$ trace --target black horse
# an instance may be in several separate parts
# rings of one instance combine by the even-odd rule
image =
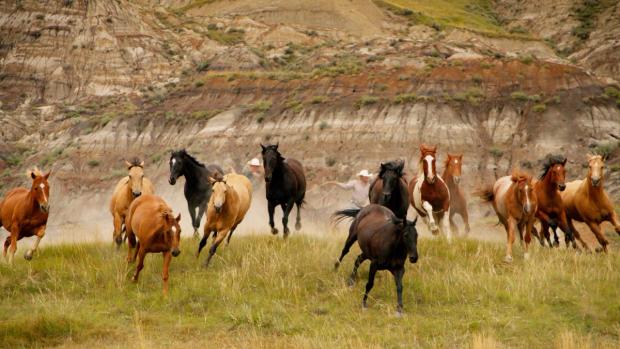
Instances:
[[[351,286],[357,278],[357,271],[361,263],[368,259],[371,260],[370,270],[362,305],[366,309],[368,295],[373,286],[376,272],[380,270],[389,270],[394,277],[396,284],[398,305],[397,310],[400,315],[403,309],[402,294],[402,279],[405,271],[404,264],[408,255],[411,263],[416,263],[418,259],[417,244],[418,233],[415,226],[418,218],[413,222],[396,217],[388,208],[375,204],[371,204],[361,209],[349,209],[338,211],[334,214],[337,218],[342,219],[348,217],[354,218],[349,230],[349,234],[340,258],[336,265],[338,267],[342,259],[348,252],[352,244],[357,240],[362,252],[357,258],[349,282]]]
[[[296,230],[301,229],[300,209],[304,201],[306,186],[306,180],[302,164],[298,161],[292,158],[286,159],[278,152],[278,144],[265,146],[261,144],[266,186],[266,197],[268,202],[269,224],[274,235],[278,233],[274,223],[273,217],[276,206],[280,205],[283,212],[282,222],[284,231],[284,238],[288,237],[289,231],[287,224],[288,222],[288,217],[294,205],[297,206]]]
[[[407,181],[403,178],[404,160],[396,160],[385,163],[381,163],[379,174],[377,178],[371,184],[369,191],[369,199],[370,203],[382,205],[388,208],[400,219],[406,219],[409,202],[409,197]]]
[[[175,185],[177,178],[181,176],[185,176],[184,194],[188,204],[189,213],[191,218],[194,229],[194,237],[198,237],[198,231],[202,217],[204,213],[212,192],[212,186],[208,177],[218,178],[224,175],[222,168],[217,165],[210,165],[206,166],[197,160],[184,149],[177,151],[172,151],[170,159],[170,173],[169,184]],[[195,212],[198,207],[198,213]]]

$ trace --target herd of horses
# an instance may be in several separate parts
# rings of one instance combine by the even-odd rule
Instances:
[[[352,219],[347,239],[335,266],[337,268],[354,243],[358,243],[362,253],[356,258],[350,282],[355,281],[360,264],[367,260],[371,262],[368,281],[362,304],[366,308],[368,294],[373,287],[375,274],[378,270],[388,270],[393,274],[397,288],[398,312],[402,311],[402,281],[407,256],[412,264],[418,261],[416,220],[407,220],[408,207],[412,206],[434,235],[443,234],[451,242],[453,232],[458,230],[453,217],[458,214],[462,217],[465,235],[470,232],[466,198],[460,184],[463,156],[448,154],[441,177],[436,170],[437,147],[421,145],[417,176],[407,178],[404,161],[397,160],[381,163],[377,178],[370,184],[369,195],[370,204],[362,208],[343,209],[334,213],[335,220]],[[507,234],[506,262],[512,261],[512,248],[517,232],[524,243],[524,258],[529,258],[528,247],[534,235],[542,246],[559,246],[557,227],[564,232],[566,245],[578,249],[577,240],[585,250],[590,250],[573,222],[585,222],[601,245],[597,250],[608,252],[608,242],[600,227],[601,222],[610,221],[620,235],[620,223],[608,195],[604,190],[604,159],[599,155],[588,155],[588,173],[585,178],[566,183],[566,157],[550,154],[544,159],[542,173],[536,180],[526,171],[515,170],[511,175],[499,178],[494,184],[476,192],[484,201],[491,203]],[[171,207],[155,193],[154,185],[144,174],[144,162],[134,159],[127,163],[128,175],[117,182],[110,203],[110,212],[113,218],[113,239],[119,248],[126,239],[128,246],[128,262],[138,261],[133,281],[137,281],[147,253],[162,253],[165,261],[162,274],[164,295],[168,293],[168,277],[171,258],[180,255],[181,213],[175,216]],[[225,174],[220,166],[202,164],[184,149],[172,152],[169,162],[170,170],[169,184],[174,185],[179,177],[185,177],[184,192],[196,238],[202,218],[206,211],[206,222],[196,255],[206,246],[208,238],[213,236],[209,254],[203,265],[208,266],[218,247],[225,238],[228,244],[236,228],[243,220],[251,205],[253,190],[250,180],[232,170]],[[31,260],[44,234],[49,214],[50,172],[44,174],[37,169],[27,172],[32,180],[31,188],[11,189],[0,202],[0,225],[10,232],[4,243],[3,256],[12,264],[18,239],[37,236],[34,246],[25,253],[25,259]],[[280,206],[282,210],[283,238],[289,237],[288,219],[293,207],[297,207],[295,229],[301,229],[300,211],[305,201],[306,181],[303,165],[297,160],[283,157],[276,145],[261,145],[265,178],[269,223],[272,234],[278,234],[274,221],[275,207]],[[540,220],[540,233],[533,225]]]

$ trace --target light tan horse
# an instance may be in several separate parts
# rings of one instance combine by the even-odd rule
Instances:
[[[205,267],[208,267],[209,263],[217,248],[227,235],[229,236],[228,241],[236,228],[241,222],[249,209],[252,198],[252,185],[250,181],[246,176],[237,174],[233,172],[224,176],[222,180],[209,179],[213,186],[213,192],[209,201],[207,209],[207,222],[204,228],[204,232],[203,237],[200,242],[196,256],[198,257],[201,251],[204,247],[211,232],[215,233],[214,240],[210,248],[208,257],[205,263]]]
[[[589,249],[574,226],[573,220],[586,223],[601,245],[603,251],[607,252],[609,242],[600,227],[601,223],[608,221],[614,226],[616,233],[620,234],[620,223],[612,203],[603,187],[604,181],[604,161],[601,155],[588,155],[588,162],[589,170],[586,179],[573,181],[566,184],[566,188],[561,194],[563,202],[566,212],[569,226],[575,236],[580,242],[585,249]]]
[[[176,217],[174,217],[172,210],[161,197],[153,195],[145,194],[133,201],[129,208],[125,223],[127,232],[128,244],[128,262],[133,263],[138,255],[139,259],[133,281],[137,283],[140,271],[144,268],[144,260],[146,253],[162,253],[164,260],[162,276],[163,284],[163,292],[165,296],[168,292],[169,265],[171,261],[171,257],[177,257],[180,253],[179,249],[181,230],[179,223],[181,218],[180,214]],[[136,236],[138,240],[135,253],[132,257],[132,249],[136,244]]]
[[[153,185],[149,179],[145,177],[143,169],[144,162],[135,157],[131,162],[125,161],[129,172],[128,176],[120,179],[115,188],[110,203],[110,212],[113,217],[113,223],[114,227],[113,238],[118,247],[123,242],[123,232],[125,228],[124,224],[128,209],[133,200],[143,194],[154,194],[154,189]]]

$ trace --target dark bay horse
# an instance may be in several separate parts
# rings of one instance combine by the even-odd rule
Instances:
[[[534,189],[538,202],[538,208],[536,214],[541,223],[541,228],[540,237],[534,229],[533,234],[538,238],[541,245],[544,246],[546,240],[550,248],[553,246],[550,239],[549,226],[553,230],[554,238],[554,245],[559,246],[558,236],[555,230],[559,227],[565,234],[565,238],[567,246],[573,240],[571,227],[569,227],[567,218],[560,192],[565,190],[566,186],[565,181],[566,173],[565,166],[567,161],[566,157],[559,155],[548,155],[543,164],[543,169],[538,181],[535,182]],[[574,240],[572,245],[576,247]]]
[[[405,220],[409,204],[409,195],[406,180],[403,178],[404,160],[396,160],[385,163],[381,163],[379,173],[377,177],[370,186],[369,193],[369,199],[370,203],[382,205],[389,208],[398,218]]]
[[[445,162],[445,167],[442,178],[448,187],[450,196],[450,212],[449,219],[451,227],[454,232],[458,232],[458,229],[454,221],[454,216],[459,213],[465,225],[465,232],[467,235],[470,231],[469,218],[467,208],[467,202],[464,193],[459,185],[462,172],[462,163],[463,155],[454,155],[448,154],[447,158]]]
[[[356,281],[357,271],[361,263],[368,259],[371,260],[370,270],[362,305],[366,309],[368,295],[373,286],[376,272],[380,270],[389,270],[394,277],[396,283],[398,304],[397,308],[398,314],[402,313],[403,306],[402,295],[403,286],[402,281],[405,270],[404,265],[408,255],[411,263],[416,263],[418,259],[417,242],[418,233],[415,226],[418,218],[413,222],[401,219],[395,216],[392,211],[381,205],[371,204],[361,209],[349,209],[335,212],[335,216],[340,219],[348,217],[354,218],[349,230],[349,236],[346,242],[339,260],[348,252],[352,244],[357,240],[362,252],[357,258],[349,281],[351,285]],[[337,268],[340,262],[336,263]]]
[[[170,159],[170,174],[169,183],[174,186],[177,179],[181,176],[185,176],[184,194],[187,201],[190,216],[194,230],[194,237],[198,237],[198,230],[207,205],[212,192],[212,185],[209,180],[209,177],[216,178],[221,178],[224,173],[221,167],[213,164],[205,166],[188,153],[185,149],[177,151],[172,151]]]
[[[269,224],[274,235],[278,233],[274,223],[273,217],[276,206],[280,205],[283,212],[282,224],[284,229],[283,234],[284,238],[288,237],[289,231],[287,224],[289,215],[294,205],[297,205],[296,230],[301,229],[301,224],[300,209],[304,201],[306,186],[306,180],[302,164],[298,161],[291,158],[286,159],[278,152],[278,144],[265,146],[261,144],[266,186],[266,196],[268,203]]]
[[[32,181],[31,189],[23,188],[17,188],[10,190],[0,202],[0,227],[4,227],[10,234],[6,239],[4,243],[3,255],[6,259],[8,249],[8,263],[12,264],[17,245],[17,241],[25,237],[37,236],[37,239],[32,249],[28,250],[23,257],[27,260],[31,260],[38,247],[41,240],[45,234],[46,225],[48,220],[49,208],[49,195],[50,187],[48,181],[51,171],[44,175],[36,168],[28,173]]]

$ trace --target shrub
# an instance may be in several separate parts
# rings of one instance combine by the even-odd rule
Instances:
[[[403,93],[405,94],[400,94],[395,97],[394,98],[394,103],[398,104],[402,104],[415,103],[417,96],[415,93]]]
[[[202,72],[207,70],[209,68],[210,64],[208,61],[202,61],[197,65],[196,69],[198,72]]]
[[[87,162],[87,163],[89,167],[98,167],[100,165],[100,161],[93,159],[92,159]]]
[[[327,99],[327,97],[325,96],[313,96],[311,100],[311,104],[320,104],[324,103]]]
[[[364,95],[366,96],[362,96],[357,102],[357,105],[358,107],[363,106],[367,106],[375,104],[379,101],[379,98],[375,96],[374,96]]]
[[[544,103],[540,103],[533,106],[532,110],[537,113],[543,113],[546,109],[546,105]]]
[[[489,153],[495,158],[497,159],[503,156],[503,151],[497,147],[493,147],[489,149]]]
[[[326,157],[325,162],[325,164],[329,167],[331,167],[335,165],[336,163],[336,159],[332,157]]]
[[[527,101],[529,97],[527,94],[522,91],[516,91],[512,93],[511,94],[511,98],[514,100],[523,101]]]
[[[326,121],[321,121],[319,125],[319,130],[323,131],[324,129],[329,128],[329,126]]]
[[[270,110],[272,105],[272,102],[268,100],[260,100],[253,104],[249,109],[253,112],[266,112]]]
[[[195,87],[202,87],[204,85],[204,81],[200,80],[199,80],[195,82]]]

